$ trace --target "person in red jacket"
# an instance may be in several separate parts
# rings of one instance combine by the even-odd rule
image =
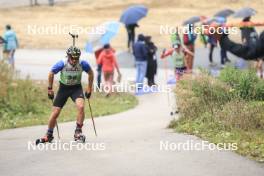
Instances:
[[[97,65],[97,88],[100,89],[101,85],[101,80],[102,70],[102,66],[98,64]],[[96,62],[97,64],[98,62],[98,60],[101,53],[104,49],[105,48],[100,48],[96,50],[94,54],[95,54]]]
[[[104,47],[100,47],[102,48],[98,48],[95,52],[95,54],[94,52],[96,60],[97,66],[97,88],[100,89],[101,85],[101,81],[102,69],[102,65],[98,64],[99,57],[102,52],[104,49]],[[114,53],[116,52],[115,49],[114,49],[110,47],[110,48]]]
[[[104,44],[104,49],[99,56],[97,64],[102,65],[102,69],[104,77],[105,83],[105,85],[109,87],[109,92],[107,92],[107,96],[111,95],[112,89],[113,82],[115,67],[118,73],[118,80],[122,79],[121,78],[121,75],[116,59],[114,51],[110,46],[111,45],[107,44],[105,46]]]

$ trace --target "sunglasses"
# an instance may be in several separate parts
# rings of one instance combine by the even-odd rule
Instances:
[[[71,55],[70,60],[74,61],[78,61],[79,59],[79,57],[72,57]]]

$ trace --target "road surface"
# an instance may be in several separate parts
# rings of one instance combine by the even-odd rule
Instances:
[[[80,148],[85,145],[87,147],[78,151],[75,142],[71,151],[64,148],[53,151],[50,144],[46,144],[47,150],[40,148],[35,149],[31,146],[35,139],[43,135],[46,130],[46,125],[6,130],[0,131],[0,175],[17,176],[25,175],[54,176],[90,175],[95,176],[103,176],[107,175],[116,176],[207,176],[264,176],[264,166],[229,151],[210,150],[207,148],[203,150],[194,150],[188,149],[178,146],[180,144],[200,144],[206,142],[194,136],[176,133],[171,130],[166,128],[169,123],[174,117],[169,116],[170,109],[168,105],[166,93],[153,93],[139,96],[139,105],[135,108],[128,111],[113,115],[97,118],[95,120],[97,129],[98,137],[94,136],[92,125],[90,120],[85,120],[84,132],[87,136],[87,144],[78,144]],[[28,60],[18,60],[18,67],[23,68],[23,64],[30,63],[27,68],[33,68],[34,63],[38,68],[44,68],[40,72],[39,76],[44,78],[45,69],[48,69],[53,60],[45,60],[44,54],[33,60],[28,56]],[[73,133],[75,126],[75,122],[68,122],[59,124],[62,139],[60,143],[52,143],[55,144],[71,144]],[[50,59],[64,54],[61,51],[52,51],[48,54]],[[133,73],[132,68],[128,68],[125,74],[129,75]],[[126,61],[127,65],[133,66],[133,62]],[[159,80],[162,80],[162,74],[159,74]]]

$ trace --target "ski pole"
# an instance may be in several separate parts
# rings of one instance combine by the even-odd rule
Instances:
[[[163,62],[163,65],[165,73],[165,79],[167,85],[168,79],[168,68],[167,59],[165,58]],[[169,95],[169,93],[167,90],[166,94],[167,92],[167,98],[168,106],[171,106]],[[166,49],[163,49],[162,53],[165,53]]]
[[[90,104],[90,100],[88,98],[88,103],[90,111],[90,113],[92,121],[95,134],[97,136],[96,128],[95,125],[93,116],[92,109]]]
[[[174,113],[173,110],[173,106],[171,101],[171,97],[170,95],[171,91],[166,91],[167,97],[167,101],[168,105],[171,109],[170,113],[171,117]],[[167,84],[168,82],[168,63],[166,58],[164,58],[163,63],[164,68],[165,72],[165,78]],[[162,53],[165,53],[166,49],[163,49]]]
[[[58,124],[56,119],[55,123],[57,131],[58,138],[60,141],[60,138],[59,129]]]

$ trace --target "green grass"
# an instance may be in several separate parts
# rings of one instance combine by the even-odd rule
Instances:
[[[130,94],[126,93],[116,93],[107,98],[101,93],[94,93],[90,101],[93,112],[94,117],[104,116],[117,113],[122,112],[135,107],[138,103],[136,97]],[[41,111],[37,113],[30,112],[26,114],[19,113],[15,115],[11,116],[6,115],[0,118],[0,129],[14,128],[27,126],[38,125],[42,125],[47,124],[48,120],[51,110],[52,105],[51,101],[44,101],[42,105]],[[76,120],[76,115],[77,113],[75,105],[70,98],[68,101],[59,117],[58,121],[61,122],[73,121]],[[90,118],[90,113],[88,103],[86,99],[85,106],[85,112],[86,118]]]
[[[8,65],[1,61],[0,62],[0,130],[10,128],[14,128],[35,125],[47,124],[52,108],[52,102],[48,99],[47,94],[47,82],[33,81],[28,77],[25,79],[20,79],[19,74],[16,72],[12,71]],[[138,103],[137,99],[133,95],[126,93],[113,93],[110,97],[106,98],[102,93],[93,93],[93,94],[90,100],[93,112],[94,117],[112,114],[120,112],[125,111],[136,106]],[[76,120],[76,114],[77,116],[76,108],[74,104],[70,99],[64,108],[59,118],[59,122],[73,121]],[[86,118],[90,117],[88,102],[86,102],[85,112]],[[54,85],[55,89],[58,84],[56,82]]]
[[[200,74],[195,77],[187,77],[179,82],[176,89],[177,103],[180,113],[179,119],[170,123],[169,127],[175,129],[175,131],[195,135],[201,138],[216,144],[221,143],[237,143],[237,153],[262,163],[264,163],[264,101],[263,91],[264,81],[259,79],[252,70],[247,70],[243,71],[232,68],[225,68],[221,73],[219,79],[212,77],[205,73]]]
[[[221,122],[211,121],[204,121],[203,118],[199,118],[195,120],[180,120],[171,122],[169,127],[174,128],[175,132],[186,133],[197,136],[203,139],[215,144],[222,143],[236,143],[238,149],[234,151],[239,154],[264,164],[264,134],[262,130],[254,130],[246,131],[236,128],[231,128],[222,124]]]

